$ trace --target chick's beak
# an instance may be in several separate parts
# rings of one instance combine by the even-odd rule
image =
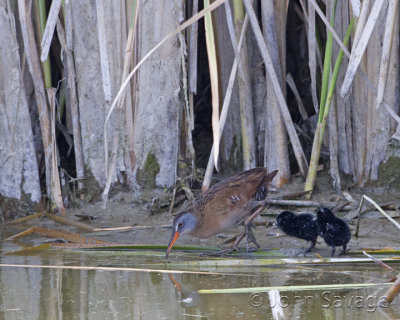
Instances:
[[[177,239],[178,239],[180,235],[178,231],[175,231],[172,236],[170,241],[168,247],[166,254],[166,259],[167,259],[171,250],[173,245]]]

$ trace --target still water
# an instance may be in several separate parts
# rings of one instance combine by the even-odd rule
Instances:
[[[2,243],[0,261],[0,319],[269,319],[273,319],[271,305],[278,305],[282,308],[285,319],[400,319],[399,297],[391,306],[384,308],[378,307],[379,301],[389,286],[382,285],[357,289],[331,289],[322,287],[321,290],[295,291],[232,293],[200,293],[201,289],[216,289],[260,287],[349,283],[386,283],[390,277],[383,269],[372,264],[328,266],[309,265],[305,266],[221,267],[182,268],[177,264],[181,259],[179,254],[171,255],[171,263],[166,265],[163,252],[147,252],[112,251],[104,252],[94,251],[50,249],[27,255],[5,255],[3,254],[20,248],[10,243]],[[163,270],[166,266],[170,270]]]

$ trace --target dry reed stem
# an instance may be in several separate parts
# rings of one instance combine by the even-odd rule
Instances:
[[[385,294],[384,296],[386,299],[384,300],[386,300],[383,305],[385,307],[387,307],[387,304],[390,304],[399,293],[400,291],[400,276],[397,276],[395,283],[391,286]]]
[[[193,107],[193,103],[191,103],[188,93],[188,72],[186,62],[186,58],[185,54],[186,50],[186,45],[183,34],[179,32],[178,37],[180,45],[181,62],[182,72],[182,81],[183,93],[185,105],[185,110],[186,114],[185,118],[187,125],[187,139],[186,144],[190,154],[191,160],[191,168],[192,170],[191,175],[191,179],[194,180],[196,175],[195,158],[195,149],[194,149],[192,132],[194,129],[194,124]]]
[[[302,175],[306,174],[308,165],[299,139],[296,132],[293,122],[280,86],[278,78],[276,74],[266,45],[256,16],[250,0],[244,0],[244,4],[249,17],[258,46],[266,68],[268,76],[272,83],[273,87],[281,112],[291,142],[300,171]]]
[[[369,8],[370,4],[370,0],[364,0],[362,3],[361,12],[360,10],[360,15],[357,21],[357,25],[353,39],[352,50],[355,48],[365,27],[366,22],[368,17]]]
[[[125,92],[124,92],[118,102],[117,107],[117,119],[118,123],[115,125],[115,129],[113,135],[113,144],[111,154],[111,161],[109,167],[105,167],[106,174],[106,181],[104,189],[102,195],[102,208],[105,209],[107,205],[108,195],[110,188],[114,171],[116,166],[119,134],[119,129],[120,127],[119,122],[121,122],[123,104],[125,96]],[[126,44],[125,53],[124,63],[121,82],[127,77],[131,64],[133,52],[134,40],[135,29],[135,25],[130,28]],[[108,158],[108,154],[106,154],[106,158]],[[108,161],[105,162],[108,163]]]
[[[342,98],[348,95],[350,88],[362,57],[363,57],[366,48],[382,7],[384,2],[385,1],[375,1],[367,21],[365,27],[355,48],[352,50],[348,65],[346,73],[340,92]]]
[[[272,184],[278,188],[285,184],[290,180],[290,176],[289,153],[287,131],[277,97],[274,91],[274,85],[266,73],[266,98],[263,104],[264,110],[264,124],[265,130],[263,147],[264,145],[264,166],[270,171],[277,169],[278,173],[274,179]],[[285,96],[286,94],[285,70],[286,68],[286,45],[285,41],[286,37],[285,33],[287,16],[285,2],[275,2],[271,0],[266,0],[261,2],[261,21],[264,40],[267,48],[279,82],[279,86]]]
[[[289,72],[286,76],[286,81],[295,96],[297,103],[299,112],[301,116],[303,121],[306,121],[308,118],[308,116],[304,106],[302,102],[301,97],[298,91],[295,83],[290,73]]]
[[[106,30],[107,26],[105,20],[105,10],[104,5],[105,5],[103,0],[96,0],[97,25],[98,37],[100,56],[100,60],[102,83],[102,87],[104,95],[104,98],[107,104],[111,103],[112,94],[111,90],[112,86],[109,65],[110,67],[110,61],[108,53],[107,44]]]
[[[40,212],[27,216],[17,219],[9,221],[6,221],[5,224],[17,224],[26,222],[32,220],[36,218],[38,218],[43,217],[41,216],[45,214],[45,212]]]
[[[399,229],[400,229],[400,224],[388,215],[376,202],[364,194],[363,197],[364,199],[368,201],[383,215],[390,221]]]
[[[43,35],[41,45],[41,54],[40,59],[43,63],[48,57],[48,55],[53,37],[54,32],[62,2],[62,0],[55,0],[51,2],[51,4],[50,9],[48,15],[45,29]]]
[[[256,150],[254,132],[254,117],[250,75],[248,49],[247,42],[243,42],[242,49],[239,53],[236,49],[239,59],[238,66],[242,65],[242,74],[239,73],[238,82],[239,97],[240,125],[241,133],[242,155],[244,171],[256,167]],[[236,36],[240,37],[242,26],[243,28],[244,12],[243,5],[240,0],[234,2],[234,24]]]
[[[197,94],[198,62],[198,23],[194,22],[190,27],[189,38],[188,63],[189,67],[188,87],[190,94]],[[193,1],[192,16],[197,15],[198,11],[198,1]],[[192,123],[192,127],[194,127],[194,123],[193,104],[191,104],[190,122]]]
[[[311,80],[311,87],[312,99],[315,112],[318,114],[319,106],[317,93],[316,70],[317,72],[316,53],[316,49],[315,24],[315,9],[309,0],[308,2],[308,12],[307,25],[308,23],[307,34],[308,47],[309,57],[309,62],[308,60],[309,65]]]
[[[379,80],[378,85],[377,92],[376,105],[377,109],[381,104],[383,100],[387,78],[388,71],[394,30],[395,28],[397,14],[398,4],[399,0],[389,0],[388,13],[386,20],[385,31],[383,41],[382,54],[380,64]]]
[[[0,268],[8,267],[13,268],[27,268],[44,269],[67,270],[73,270],[86,271],[90,270],[99,271],[110,271],[114,272],[118,271],[133,272],[152,272],[166,274],[172,273],[173,274],[192,274],[215,275],[230,275],[243,276],[243,274],[237,273],[216,272],[198,271],[166,269],[141,268],[123,267],[116,267],[94,266],[87,266],[61,265],[46,265],[24,264],[8,264],[4,263],[0,264]]]
[[[53,220],[58,223],[66,225],[73,226],[86,231],[93,232],[94,232],[95,228],[90,226],[89,225],[74,221],[69,220],[63,217],[57,216],[53,214],[46,212],[45,211],[45,215],[49,218]]]
[[[216,170],[219,170],[218,166],[219,148],[220,135],[219,116],[219,81],[217,61],[215,40],[213,23],[212,21],[211,12],[207,12],[204,17],[205,35],[206,41],[206,45],[208,60],[209,72],[211,88],[211,93],[212,115],[211,117],[213,138],[214,144],[214,165]],[[210,0],[204,0],[204,8],[210,7]]]
[[[384,268],[390,270],[390,271],[394,271],[394,269],[379,259],[371,255],[364,251],[363,250],[363,254],[370,258],[370,259]]]
[[[240,54],[237,47],[238,47],[236,39],[234,23],[232,17],[232,15],[231,8],[228,0],[224,4],[225,9],[226,13],[226,18],[229,34],[232,44],[232,45],[235,55],[236,60],[237,58],[239,71],[240,76],[244,79],[244,76],[241,63]]]
[[[53,195],[52,184],[56,184],[59,183],[59,177],[53,175],[58,172],[58,168],[52,168],[52,156],[53,146],[55,149],[55,141],[52,141],[50,117],[49,110],[41,67],[39,60],[39,56],[36,44],[36,40],[30,12],[27,11],[26,2],[25,0],[18,0],[18,11],[20,19],[22,37],[26,56],[30,73],[32,78],[40,123],[45,160],[46,178],[46,184],[48,195],[50,199],[57,199],[57,203],[59,203],[58,195]],[[63,212],[63,206],[59,209]]]
[[[220,124],[219,122],[220,127],[221,137],[228,113],[233,87],[236,77],[236,73],[238,65],[238,61],[235,57],[232,67],[228,83],[220,116]],[[214,159],[213,155],[214,151],[214,144],[211,150],[209,159],[203,181],[202,190],[202,194],[209,188],[213,171],[214,165]],[[246,15],[243,24],[240,37],[239,39],[237,51],[240,53],[241,49],[248,23],[249,19],[247,13]]]
[[[112,113],[116,106],[119,100],[126,88],[130,80],[144,62],[165,42],[204,16],[206,13],[216,9],[219,6],[226,0],[216,0],[208,7],[200,11],[197,15],[192,17],[185,22],[176,29],[172,31],[166,36],[147,53],[136,65],[121,85],[106,116],[103,129],[104,133],[105,150],[105,155],[109,154],[108,153],[107,136],[106,128]],[[107,156],[105,156],[106,162],[105,164],[108,168]]]
[[[52,171],[51,188],[51,199],[56,205],[56,206],[64,217],[66,215],[65,210],[63,203],[61,187],[59,173],[58,168],[57,153],[56,134],[56,130],[55,126],[56,122],[56,89],[52,88],[46,88],[47,95],[49,100],[50,113],[51,135],[51,167]]]
[[[70,242],[82,244],[98,244],[107,245],[112,243],[106,241],[98,240],[80,235],[76,233],[64,230],[55,230],[46,228],[38,227],[31,227],[31,228],[12,236],[5,239],[3,241],[17,240],[23,237],[33,234],[38,234],[49,238],[62,239]]]
[[[360,0],[350,0],[351,6],[353,12],[353,16],[355,17],[359,17],[360,13],[360,9],[361,5]]]
[[[63,37],[62,32],[62,27],[60,22],[57,23],[57,30],[61,44],[65,49],[67,60],[68,81],[68,85],[70,97],[70,108],[74,141],[75,164],[76,170],[76,174],[78,181],[78,190],[82,189],[83,185],[81,181],[84,179],[84,167],[83,152],[81,132],[79,117],[77,92],[75,78],[76,77],[72,43],[73,43],[72,18],[71,0],[65,0],[65,33]]]

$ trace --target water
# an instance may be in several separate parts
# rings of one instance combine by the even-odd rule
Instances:
[[[303,291],[279,292],[280,301],[276,301],[267,292],[206,294],[197,292],[202,289],[214,289],[302,285],[313,284],[358,283],[374,283],[387,282],[390,277],[382,268],[371,264],[328,266],[288,266],[219,268],[205,267],[198,273],[176,273],[181,269],[172,265],[166,266],[176,271],[155,271],[132,269],[137,268],[158,269],[165,266],[164,252],[154,252],[150,254],[134,252],[103,252],[50,249],[27,255],[0,255],[0,319],[273,319],[271,304],[281,306],[286,319],[400,319],[399,297],[391,306],[384,308],[377,307],[379,300],[388,287],[383,285],[360,289]],[[2,253],[20,248],[12,244],[3,243],[1,249]],[[180,260],[173,254],[171,260],[175,262]]]

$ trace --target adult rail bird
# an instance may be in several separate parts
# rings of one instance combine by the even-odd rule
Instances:
[[[177,214],[173,221],[172,234],[166,254],[167,259],[172,247],[177,239],[184,234],[189,234],[195,237],[202,238],[208,238],[239,225],[244,223],[245,227],[245,231],[236,241],[233,246],[236,250],[238,244],[245,237],[259,247],[251,230],[252,221],[265,207],[265,201],[268,189],[268,185],[272,180],[278,171],[276,170],[267,174],[266,168],[254,168],[226,179],[212,186],[203,194],[199,196],[189,208]]]

